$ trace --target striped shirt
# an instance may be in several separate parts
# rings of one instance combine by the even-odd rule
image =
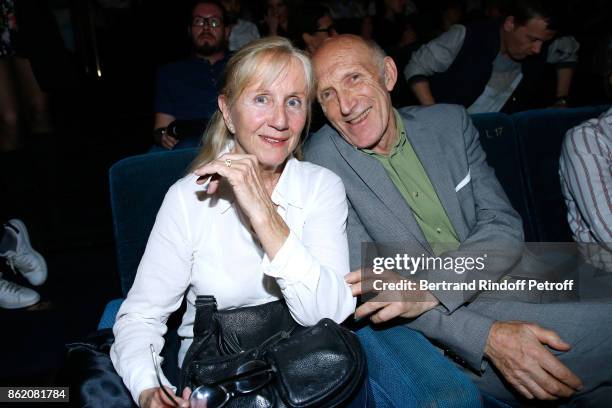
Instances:
[[[598,118],[589,120],[569,130],[566,135],[563,145],[560,160],[560,173],[562,190],[568,210],[568,220],[575,241],[581,243],[595,243],[605,247],[608,251],[612,251],[612,108]]]

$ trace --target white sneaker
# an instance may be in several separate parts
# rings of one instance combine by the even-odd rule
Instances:
[[[27,307],[35,304],[39,302],[40,298],[39,294],[33,290],[19,285],[7,280],[0,278],[0,308],[11,309],[17,309]]]
[[[7,263],[13,270],[17,269],[32,285],[38,286],[43,284],[47,278],[47,266],[45,261],[41,254],[34,250],[31,246],[26,226],[20,219],[12,219],[4,224],[5,233],[13,235],[16,239],[17,245],[14,251],[10,250],[4,253],[0,253],[0,256],[7,258]]]

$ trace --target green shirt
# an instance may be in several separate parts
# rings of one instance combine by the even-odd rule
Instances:
[[[396,143],[388,156],[382,155],[367,149],[359,149],[365,153],[375,157],[384,167],[395,186],[402,195],[410,207],[426,239],[436,254],[455,249],[459,246],[459,239],[441,203],[427,174],[414,150],[406,136],[406,131],[403,121],[398,112],[394,110],[397,128],[399,134]]]

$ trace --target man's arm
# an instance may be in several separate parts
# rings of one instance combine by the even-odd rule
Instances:
[[[450,107],[444,109],[443,116],[454,118],[453,127],[460,130],[454,132],[452,137],[462,138],[469,167],[471,180],[462,193],[467,194],[470,190],[474,200],[476,220],[468,236],[457,250],[443,255],[456,257],[480,255],[493,245],[508,249],[498,257],[489,256],[485,278],[496,281],[512,267],[520,257],[523,238],[521,218],[511,206],[493,171],[486,163],[486,157],[479,142],[479,136],[464,108]],[[433,292],[442,305],[423,314],[407,325],[420,331],[429,338],[442,343],[459,356],[476,371],[481,371],[486,341],[494,320],[475,313],[466,308],[467,298],[473,295],[450,291]],[[372,241],[352,207],[350,207],[347,229],[351,254],[351,270],[361,266],[360,254],[361,250],[360,244],[364,238]],[[429,278],[433,281],[440,279],[448,280],[453,279],[464,280],[465,276],[458,275],[451,271],[451,276],[442,271],[431,271]],[[407,303],[405,311],[418,306]],[[397,310],[398,314],[389,318],[400,316],[403,310]]]
[[[155,86],[155,95],[154,108],[155,114],[154,118],[153,137],[155,143],[169,150],[173,148],[178,143],[177,139],[167,134],[166,128],[177,118],[171,113],[175,111],[174,107],[173,90],[170,84],[172,75],[171,66],[163,66],[158,71]]]
[[[350,201],[347,198],[348,207],[347,230],[347,237],[349,246],[350,266],[351,271],[353,271],[360,268],[362,264],[361,253],[362,248],[361,247],[362,243],[369,242],[373,242],[373,240],[370,236],[361,222]]]
[[[556,39],[552,42],[548,48],[547,58],[547,62],[556,66],[557,83],[555,96],[556,100],[553,107],[567,107],[568,103],[567,99],[569,95],[574,72],[578,59],[578,51],[580,46],[573,36],[564,36]]]
[[[497,281],[504,276],[521,257],[524,238],[521,218],[511,205],[492,168],[487,164],[486,155],[480,143],[479,135],[465,109],[449,105],[444,114],[460,130],[448,137],[463,138],[468,167],[469,181],[458,194],[469,194],[468,200],[473,199],[475,218],[468,235],[460,244],[456,250],[445,252],[441,257],[464,258],[473,258],[486,257],[483,270],[476,269],[460,274],[445,270],[426,270],[428,282],[470,282],[480,279]],[[471,300],[481,292],[477,290],[459,291],[449,290],[432,292],[443,306],[442,313],[450,313]]]
[[[412,89],[419,101],[423,105],[433,105],[435,101],[430,89],[428,77],[439,72],[445,72],[451,65],[462,47],[465,36],[465,26],[461,25],[454,25],[449,30],[433,40],[419,48],[412,56],[404,71],[405,80],[410,84]]]
[[[569,396],[581,387],[580,380],[544,346],[565,352],[571,347],[554,332],[528,322],[517,322],[493,321],[470,310],[469,306],[463,305],[454,310],[435,308],[408,325],[422,331],[427,337],[437,339],[461,357],[473,368],[481,371],[484,356],[497,368],[505,379],[527,398],[536,398],[546,400]],[[453,253],[445,253],[444,256],[460,256],[467,253],[477,254],[493,243],[507,249],[493,259],[488,259],[485,279],[498,280],[521,258],[523,235],[520,217],[511,207],[492,170],[486,163],[485,156],[478,139],[478,135],[465,111],[461,109],[461,121],[470,169],[473,194],[477,213],[477,221],[470,234]],[[443,293],[434,293],[440,300],[445,297]],[[448,308],[449,302],[443,305]]]
[[[576,208],[576,214],[569,213],[570,218],[580,216],[588,226],[589,235],[612,252],[612,174],[609,170],[611,165],[609,153],[604,143],[603,126],[612,126],[612,111],[607,115],[607,119],[600,119],[598,123],[586,123],[568,131],[562,149],[560,161],[560,172],[562,188],[569,208]],[[570,225],[579,221],[570,219]]]
[[[413,80],[411,84],[411,88],[421,105],[428,106],[432,105],[436,103],[434,98],[431,92],[430,84],[428,79],[424,77],[422,77]]]
[[[552,107],[559,107],[563,108],[568,106],[568,100],[567,100],[570,90],[574,72],[574,68],[570,67],[561,67],[556,70],[557,79],[556,94],[556,99],[555,103]]]

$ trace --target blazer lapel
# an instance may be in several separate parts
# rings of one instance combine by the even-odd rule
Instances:
[[[406,128],[407,136],[414,150],[430,180],[438,197],[459,237],[461,242],[465,239],[467,231],[463,228],[464,223],[460,221],[462,218],[462,213],[453,182],[453,177],[448,166],[440,165],[440,162],[446,160],[439,138],[409,118],[404,118],[404,123]]]
[[[386,172],[382,164],[375,158],[360,152],[339,135],[332,138],[340,153],[352,169],[362,180],[365,186],[373,192],[380,201],[383,206],[394,215],[397,220],[405,226],[411,235],[429,251],[431,252],[431,248],[414,217],[411,209],[401,194],[397,189]]]

